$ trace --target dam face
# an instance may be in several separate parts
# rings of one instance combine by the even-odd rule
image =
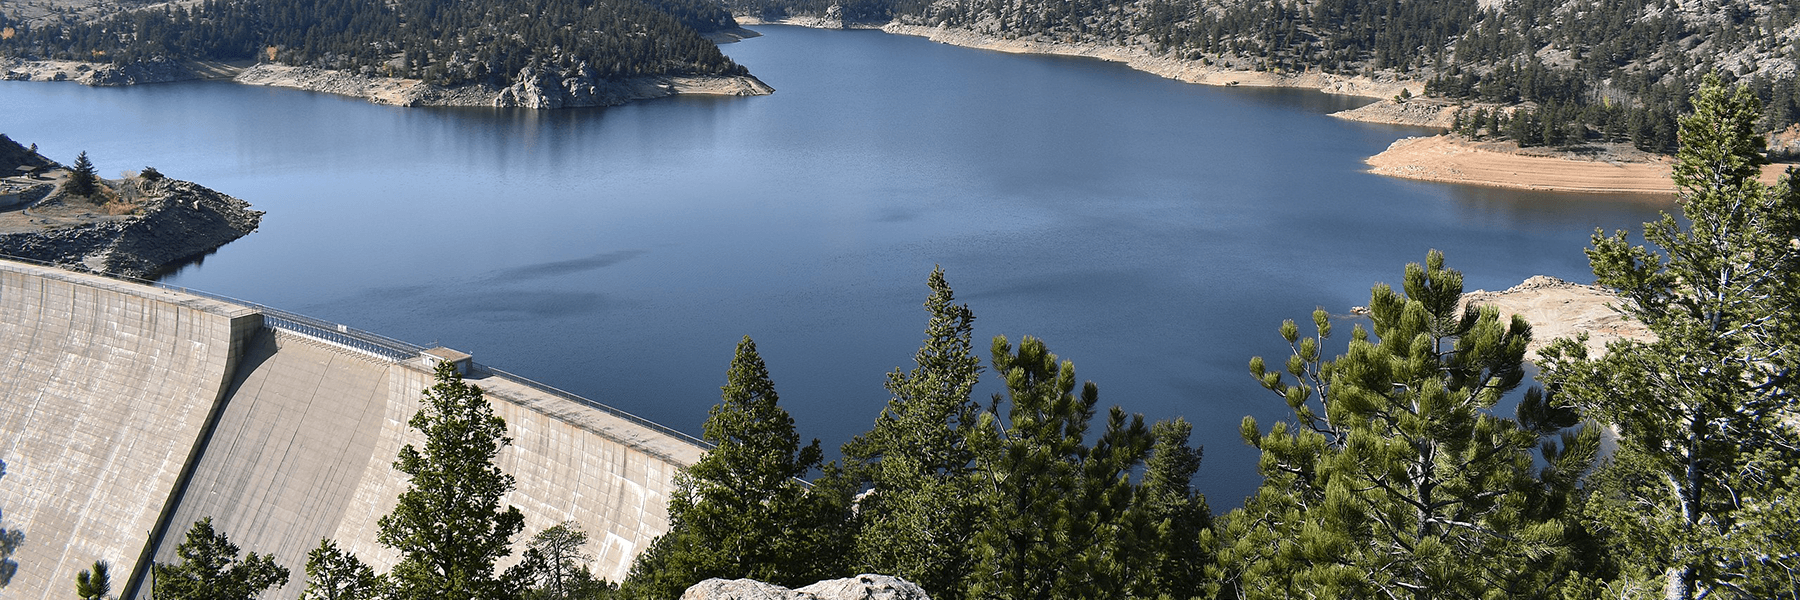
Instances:
[[[326,537],[383,572],[400,558],[376,542],[376,520],[391,511],[408,480],[391,466],[404,444],[423,445],[423,437],[407,425],[433,381],[430,357],[411,347],[267,308],[16,262],[0,261],[0,459],[7,463],[0,490],[4,527],[24,532],[16,573],[0,596],[33,600],[69,597],[77,574],[97,560],[110,561],[121,599],[150,597],[149,563],[172,562],[190,524],[206,517],[245,552],[268,553],[291,571],[290,584],[263,597],[292,600],[305,588],[305,554]],[[470,365],[464,379],[482,389],[513,440],[497,462],[518,484],[504,500],[526,516],[526,529],[515,541],[515,556],[529,535],[567,519],[588,531],[595,575],[621,579],[636,554],[667,529],[666,504],[676,471],[697,461],[704,449],[697,441],[597,403],[479,365]]]

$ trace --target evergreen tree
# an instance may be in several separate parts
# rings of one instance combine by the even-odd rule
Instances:
[[[157,563],[153,565],[153,582],[152,599],[157,600],[251,600],[270,588],[286,585],[290,570],[275,563],[272,556],[250,553],[239,559],[239,547],[231,543],[225,535],[214,530],[209,517],[194,523],[183,542],[175,550],[181,562],[173,564]]]
[[[510,554],[510,539],[523,528],[523,517],[516,507],[501,507],[501,498],[514,488],[514,479],[493,464],[502,448],[511,444],[504,420],[494,415],[480,388],[466,383],[453,365],[442,363],[435,372],[436,384],[424,392],[424,407],[408,423],[426,437],[423,451],[409,443],[401,449],[394,468],[409,476],[410,484],[393,510],[378,521],[378,541],[400,552],[401,558],[390,573],[394,597],[400,600],[494,600],[511,596],[512,591],[494,571],[495,562]]]
[[[1117,406],[1110,411],[1106,431],[1090,446],[1083,443],[1098,400],[1097,386],[1088,381],[1076,397],[1073,363],[1058,360],[1038,338],[1023,337],[1016,353],[1003,335],[993,340],[993,368],[1006,378],[1009,407],[1004,425],[997,415],[1002,398],[997,394],[971,438],[977,452],[978,478],[987,508],[974,542],[975,565],[969,576],[970,597],[1040,600],[1055,598],[1122,598],[1154,549],[1154,526],[1145,512],[1133,507],[1129,473],[1142,463],[1152,441],[1140,415],[1128,418]]]
[[[1154,441],[1134,503],[1155,529],[1153,549],[1129,589],[1132,597],[1146,598],[1164,595],[1174,598],[1196,598],[1210,591],[1209,569],[1215,544],[1212,529],[1212,516],[1204,496],[1192,489],[1192,480],[1201,465],[1202,450],[1188,446],[1193,426],[1180,417],[1172,421],[1157,422],[1150,429]]]
[[[931,292],[925,304],[930,316],[924,341],[916,356],[912,372],[891,371],[886,386],[892,397],[870,431],[854,439],[843,448],[847,463],[874,488],[859,504],[860,528],[856,543],[862,569],[904,577],[929,591],[934,598],[953,600],[964,596],[963,584],[970,562],[970,546],[980,509],[972,472],[974,454],[967,437],[980,415],[980,405],[971,398],[981,367],[973,353],[972,332],[973,315],[966,305],[957,304],[941,268],[933,270],[927,282]]]
[[[509,571],[516,583],[525,590],[524,597],[530,600],[569,600],[577,597],[578,589],[583,581],[587,563],[593,559],[582,550],[590,538],[575,521],[565,521],[542,531],[534,536],[523,553],[521,562]]]
[[[1645,226],[1644,236],[1656,249],[1630,245],[1623,230],[1609,237],[1597,231],[1588,254],[1599,283],[1619,291],[1624,313],[1648,325],[1655,341],[1610,343],[1604,357],[1589,357],[1581,343],[1563,339],[1546,352],[1544,379],[1567,401],[1618,433],[1617,449],[1597,478],[1585,514],[1618,546],[1628,577],[1660,579],[1664,597],[1676,600],[1716,597],[1755,598],[1792,597],[1800,587],[1800,543],[1791,532],[1800,500],[1800,442],[1789,420],[1796,407],[1793,389],[1800,293],[1800,176],[1793,171],[1773,190],[1757,181],[1763,142],[1755,133],[1758,103],[1745,87],[1729,90],[1710,78],[1694,98],[1694,113],[1680,121],[1681,145],[1673,172],[1688,227],[1669,214]]]
[[[103,600],[111,594],[110,565],[105,561],[95,561],[91,568],[78,573],[76,579],[76,591],[78,596],[84,600]]]
[[[10,557],[23,542],[25,536],[21,530],[0,528],[0,590],[5,587],[16,572],[19,564]],[[0,479],[4,478],[6,469],[4,461],[0,461]],[[3,523],[3,513],[0,513],[0,523]]]
[[[1264,432],[1253,417],[1244,419],[1243,439],[1263,452],[1258,466],[1266,480],[1241,509],[1232,512],[1220,537],[1231,542],[1220,551],[1228,591],[1242,598],[1337,597],[1410,597],[1414,598],[1557,597],[1556,585],[1571,565],[1565,524],[1545,513],[1552,489],[1534,476],[1532,451],[1541,435],[1569,423],[1561,418],[1533,418],[1539,432],[1493,414],[1494,404],[1519,385],[1530,326],[1516,317],[1507,325],[1491,307],[1461,309],[1462,274],[1444,267],[1442,254],[1432,250],[1425,264],[1407,265],[1403,295],[1383,284],[1374,287],[1370,305],[1374,333],[1356,326],[1346,354],[1330,361],[1321,358],[1332,324],[1323,309],[1313,313],[1317,336],[1302,338],[1294,321],[1284,322],[1280,333],[1291,347],[1285,374],[1267,369],[1261,357],[1251,360],[1251,374],[1285,401],[1294,417]],[[1596,427],[1545,444],[1551,474],[1582,473],[1598,448]],[[1541,395],[1528,393],[1521,410],[1532,415],[1549,414]]]
[[[331,539],[322,539],[319,546],[309,552],[305,570],[309,584],[301,595],[301,600],[372,600],[381,597],[384,587],[382,579],[371,568],[349,552],[339,549]]]
[[[685,589],[708,578],[751,578],[788,587],[816,582],[820,553],[842,553],[844,549],[807,547],[814,521],[807,512],[818,505],[809,501],[808,487],[800,478],[820,465],[822,453],[817,440],[802,448],[791,416],[777,405],[779,399],[753,341],[746,336],[737,346],[720,402],[711,409],[704,427],[704,439],[716,445],[699,461],[676,476],[676,488],[668,503],[670,530],[637,559],[626,582],[627,591],[640,597],[671,598],[679,596]]]
[[[78,156],[73,166],[70,170],[66,184],[66,189],[73,194],[83,196],[88,196],[98,191],[98,183],[97,170],[88,158],[84,150]]]

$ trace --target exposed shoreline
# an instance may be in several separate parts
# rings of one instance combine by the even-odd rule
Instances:
[[[0,79],[28,81],[70,81],[92,86],[115,86],[197,80],[228,80],[242,84],[289,88],[361,98],[374,103],[401,106],[439,106],[555,108],[613,106],[632,101],[682,95],[767,96],[775,90],[752,76],[660,76],[610,80],[585,76],[563,77],[541,72],[507,87],[478,84],[444,88],[415,79],[367,76],[332,70],[270,64],[198,62],[121,65],[75,61],[0,59]],[[727,32],[737,39],[750,36]]]
[[[1366,160],[1372,173],[1409,179],[1503,188],[1561,192],[1633,194],[1674,196],[1676,190],[1669,173],[1673,162],[1669,157],[1638,152],[1632,153],[1604,147],[1592,155],[1544,149],[1521,149],[1504,142],[1481,142],[1447,134],[1438,136],[1402,138],[1382,152]],[[1773,184],[1790,164],[1772,164],[1764,167],[1762,179],[1764,183]]]
[[[1123,63],[1136,70],[1189,83],[1233,87],[1279,87],[1316,90],[1325,93],[1375,98],[1376,102],[1330,115],[1347,120],[1384,124],[1449,129],[1462,106],[1458,102],[1422,97],[1423,81],[1338,75],[1314,72],[1287,74],[1233,69],[1200,61],[1156,56],[1139,48],[996,37],[968,30],[890,22],[884,24],[852,22],[833,17],[791,17],[770,21],[747,15],[733,15],[743,25],[773,24],[823,29],[877,29],[890,34],[915,36],[950,45],[1010,53],[1085,57]],[[1437,136],[1404,138],[1367,160],[1372,173],[1409,179],[1512,189],[1559,192],[1672,195],[1676,192],[1668,174],[1670,157],[1638,152],[1615,145],[1590,148],[1593,152],[1517,147],[1507,142],[1477,142],[1446,134]],[[1788,164],[1765,166],[1763,182],[1773,184]],[[1398,100],[1403,90],[1413,98]]]
[[[825,29],[877,29],[890,34],[923,37],[931,41],[964,47],[1018,54],[1036,54],[1093,58],[1125,64],[1131,68],[1167,78],[1195,84],[1234,87],[1271,87],[1309,89],[1334,94],[1374,98],[1389,98],[1405,90],[1414,95],[1422,94],[1424,82],[1399,79],[1341,75],[1317,72],[1281,73],[1235,69],[1194,60],[1157,56],[1145,50],[1127,47],[1021,39],[1006,39],[967,30],[890,22],[882,24],[848,22],[827,17],[792,17],[770,21],[747,15],[733,15],[743,25],[787,25]]]

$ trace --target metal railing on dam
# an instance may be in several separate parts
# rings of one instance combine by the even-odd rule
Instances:
[[[251,308],[263,315],[263,326],[308,337],[368,353],[393,362],[402,362],[416,359],[427,347],[329,321],[221,294],[132,277],[90,272],[108,278],[151,286]],[[598,410],[659,433],[694,444],[710,450],[714,445],[701,439],[617,408],[544,383],[484,364],[475,363],[473,368],[506,378],[536,390]],[[44,261],[1,254],[2,259],[61,269],[68,267]]]

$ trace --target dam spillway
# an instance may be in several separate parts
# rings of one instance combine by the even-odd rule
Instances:
[[[391,510],[408,481],[391,466],[401,446],[423,442],[407,424],[432,381],[433,356],[422,349],[248,303],[0,259],[0,460],[7,464],[0,486],[0,526],[25,534],[5,597],[32,600],[68,597],[77,574],[97,560],[110,561],[121,599],[149,598],[149,563],[172,561],[189,525],[204,516],[245,551],[268,553],[293,572],[289,584],[263,597],[292,600],[304,589],[305,553],[327,537],[384,572],[399,556],[376,542],[376,521]],[[497,461],[518,483],[504,500],[527,517],[522,538],[567,519],[579,522],[589,534],[594,574],[617,581],[636,555],[667,528],[666,504],[676,471],[697,461],[705,449],[697,440],[595,402],[477,364],[467,366],[465,380],[481,388],[514,440]]]

